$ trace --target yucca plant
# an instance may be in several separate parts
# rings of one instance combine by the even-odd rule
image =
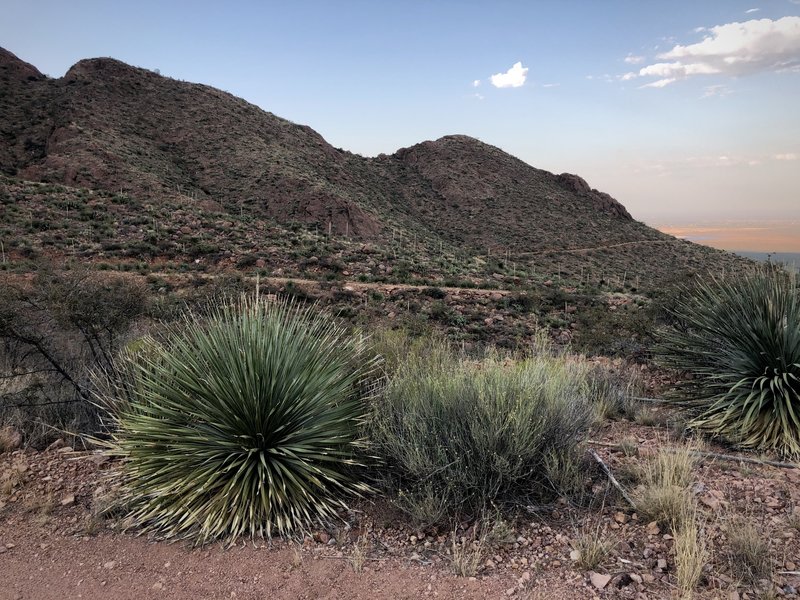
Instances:
[[[663,365],[683,372],[691,376],[677,386],[673,399],[694,414],[689,426],[703,429],[745,448],[774,451],[790,457],[800,456],[800,308],[796,277],[773,265],[747,273],[703,282],[677,302],[672,311],[677,320],[677,327],[664,331],[655,352]]]
[[[346,497],[367,490],[354,474],[359,424],[366,411],[362,387],[372,363],[365,359],[362,339],[349,335],[317,307],[303,307],[288,301],[264,301],[257,296],[220,304],[203,318],[189,312],[180,327],[172,329],[161,341],[146,337],[117,360],[119,377],[100,399],[112,417],[111,449],[122,456],[128,503],[133,523],[168,537],[193,537],[199,541],[246,536],[286,535],[333,516]]]

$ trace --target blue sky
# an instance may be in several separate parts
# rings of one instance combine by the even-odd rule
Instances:
[[[615,196],[639,219],[654,224],[709,220],[800,219],[800,0],[626,1],[476,2],[435,1],[151,2],[1,0],[0,44],[51,76],[60,76],[81,57],[110,56],[183,80],[206,83],[227,90],[274,113],[318,130],[332,145],[370,156],[452,133],[473,135],[545,170],[578,173],[592,185]]]

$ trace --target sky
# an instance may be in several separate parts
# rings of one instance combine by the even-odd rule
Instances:
[[[769,247],[773,239],[800,248],[800,0],[674,0],[667,2],[632,0],[473,1],[469,0],[193,1],[0,0],[0,45],[56,78],[81,58],[109,56],[179,79],[217,86],[284,118],[313,127],[334,145],[369,157],[449,134],[467,134],[501,148],[540,169],[580,174],[593,187],[614,195],[639,220],[661,227],[762,229],[755,244]],[[765,223],[778,223],[784,229],[774,235]]]

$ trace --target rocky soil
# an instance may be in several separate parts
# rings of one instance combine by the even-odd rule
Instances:
[[[476,523],[462,522],[455,530],[417,529],[383,500],[368,499],[341,516],[341,521],[330,528],[313,531],[301,539],[246,542],[229,548],[219,543],[196,548],[184,542],[168,543],[136,535],[135,529],[124,531],[125,519],[101,515],[111,496],[118,465],[96,452],[56,444],[41,452],[20,449],[0,455],[0,571],[5,576],[0,598],[277,598],[633,598],[637,599],[677,597],[673,536],[653,522],[647,522],[615,495],[600,470],[593,477],[594,502],[588,507],[575,507],[563,500],[547,507],[520,507],[509,517],[488,517],[490,525],[474,577],[458,576],[453,573],[453,549],[475,549]],[[800,573],[800,469],[718,460],[703,460],[695,467],[692,491],[702,512],[703,532],[712,552],[695,597],[731,599],[797,597]],[[626,486],[626,474],[661,445],[671,444],[666,429],[623,421],[612,423],[596,435],[595,449]],[[768,542],[771,577],[756,581],[742,581],[732,563],[725,525],[739,516],[745,516]],[[591,570],[580,568],[576,548],[581,537],[596,530],[610,546],[609,555]],[[602,445],[622,442],[625,450]]]

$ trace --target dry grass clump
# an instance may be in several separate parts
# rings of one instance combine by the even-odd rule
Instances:
[[[601,565],[613,550],[617,542],[616,538],[609,536],[607,532],[602,529],[600,521],[594,526],[586,526],[578,533],[572,545],[574,549],[578,554],[576,560],[577,565],[586,570],[592,570]]]
[[[727,555],[732,574],[738,579],[752,583],[770,576],[772,569],[770,548],[768,542],[753,523],[742,517],[735,517],[728,520],[723,526],[723,530],[728,541]]]
[[[363,536],[359,536],[359,538],[354,542],[352,551],[349,560],[351,567],[355,573],[361,573],[365,562],[367,558],[368,542]]]
[[[457,576],[466,577],[472,577],[476,575],[481,562],[485,553],[486,539],[486,535],[484,534],[471,540],[463,537],[459,540],[455,530],[452,535],[451,556],[451,569]]]
[[[696,507],[692,506],[676,528],[674,532],[675,542],[674,546],[677,582],[683,598],[691,598],[694,591],[702,578],[703,568],[710,558],[706,542],[697,519]]]
[[[660,525],[674,529],[679,528],[692,512],[692,499],[688,489],[692,481],[692,470],[696,461],[693,453],[694,447],[681,447],[673,449],[663,449],[643,464],[640,474],[641,487],[636,496],[637,508],[640,514],[650,521],[658,521]]]

